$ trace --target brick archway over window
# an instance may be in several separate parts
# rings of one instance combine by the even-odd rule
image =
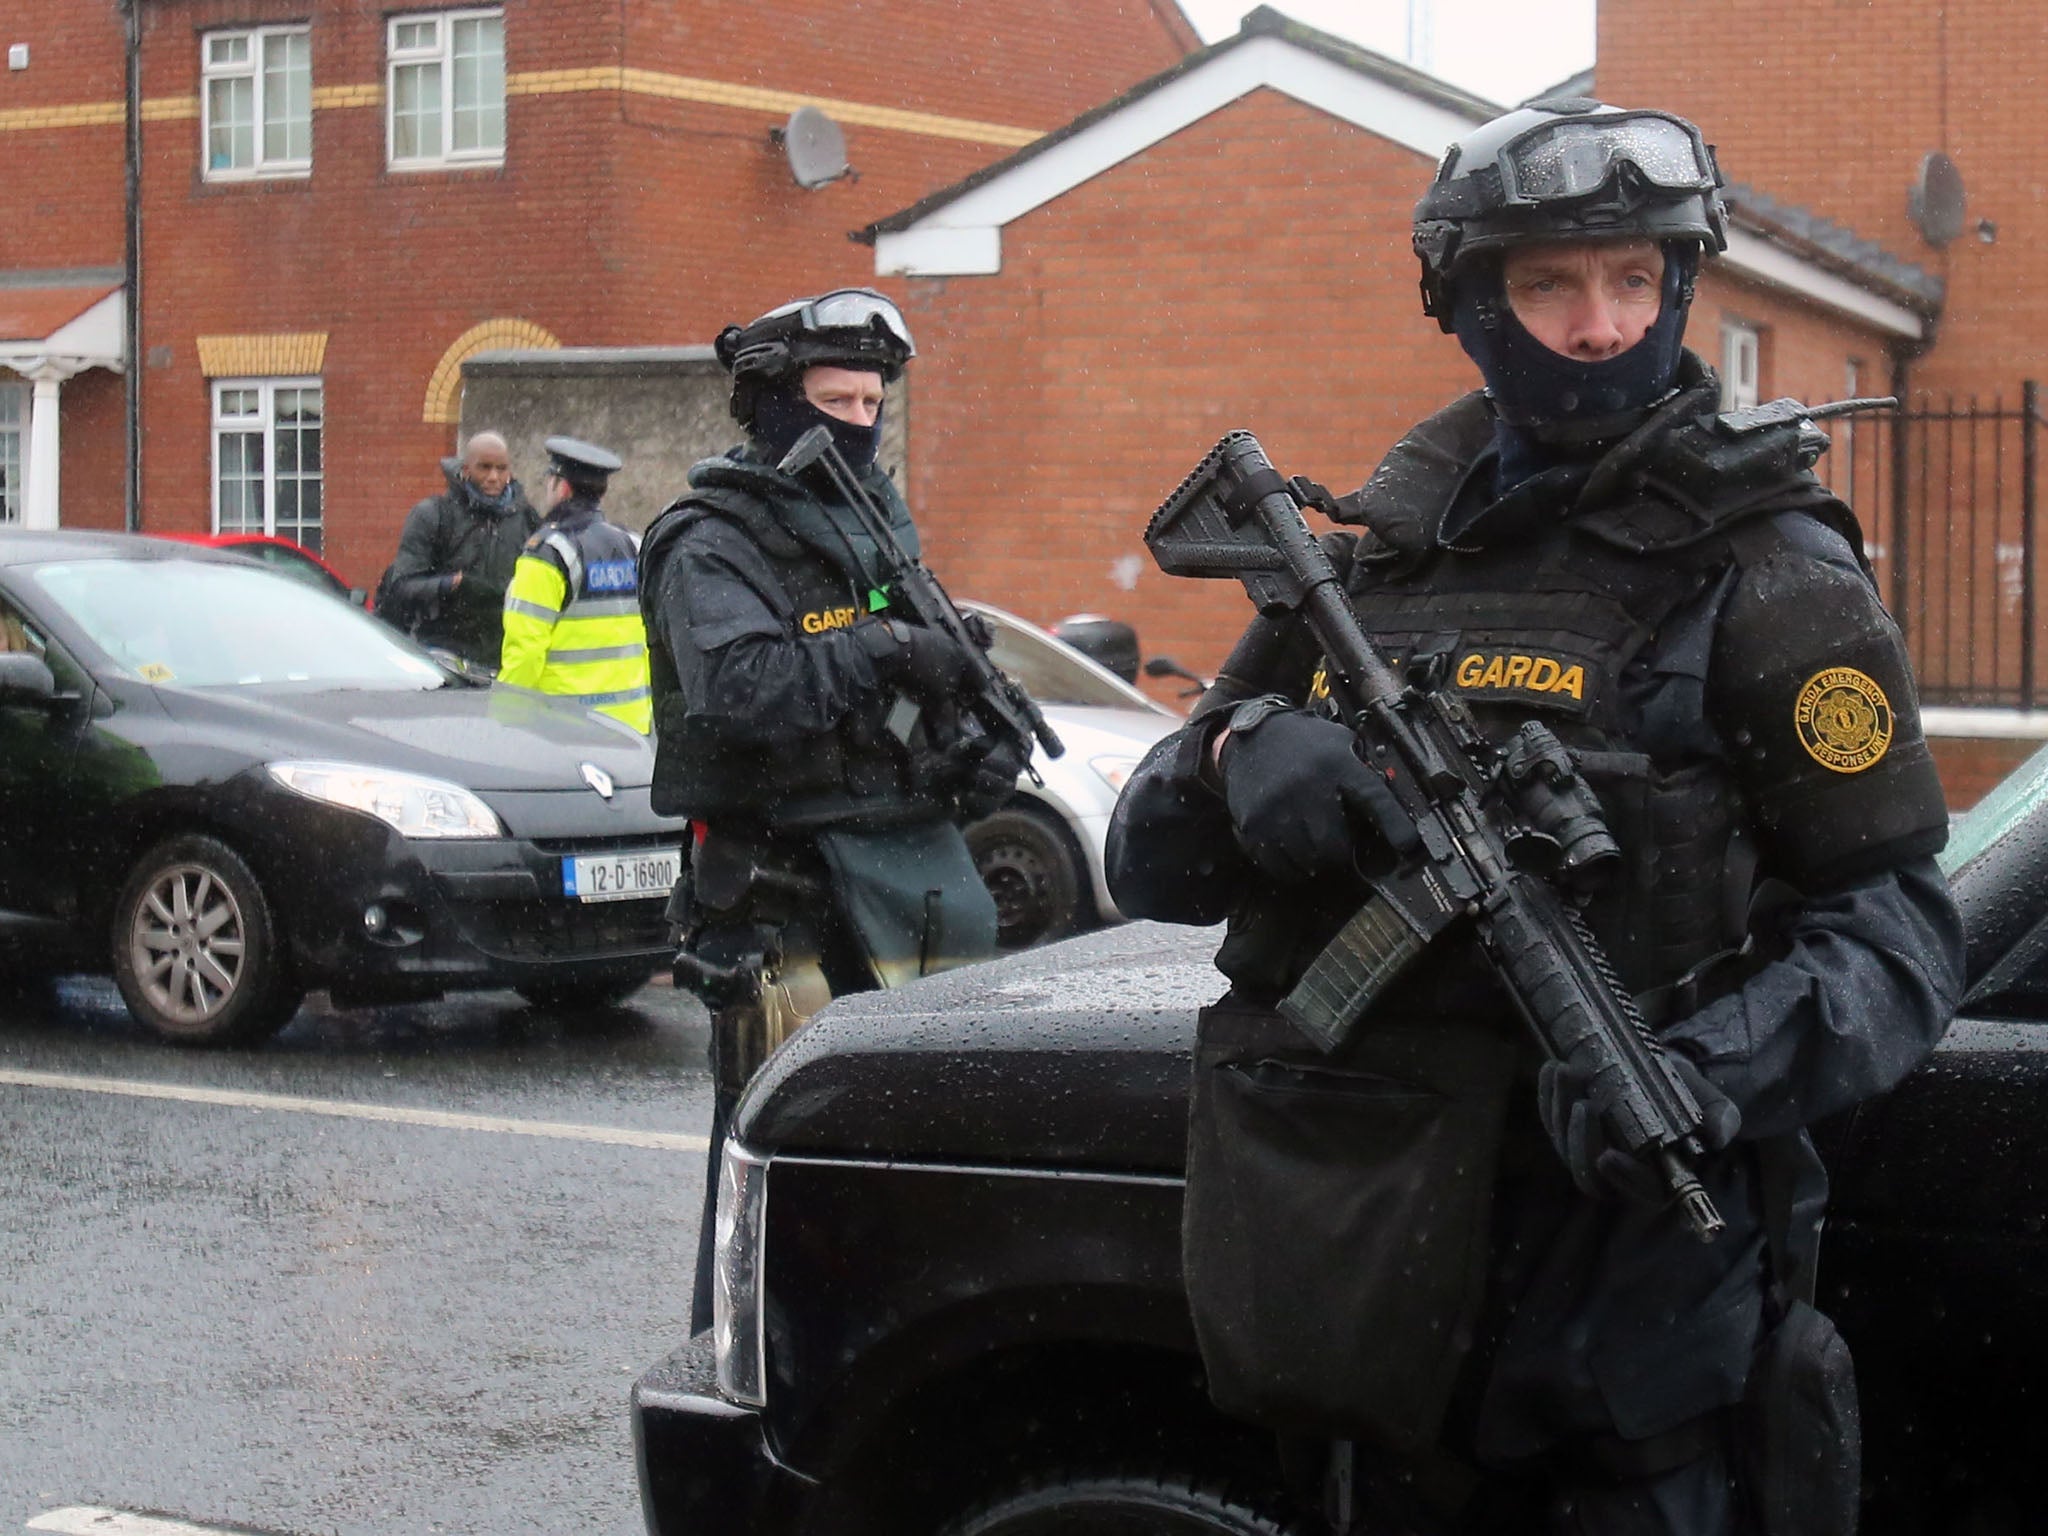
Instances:
[[[425,394],[423,421],[429,424],[460,425],[461,363],[481,351],[504,349],[557,349],[562,345],[557,337],[534,322],[513,318],[497,318],[475,325],[455,340],[439,360],[430,377]]]

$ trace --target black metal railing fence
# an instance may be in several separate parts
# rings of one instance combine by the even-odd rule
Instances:
[[[2039,530],[2042,409],[2038,384],[2030,379],[2012,396],[1918,396],[1894,408],[1828,422],[1834,444],[1816,472],[1858,512],[1882,593],[1907,638],[1924,704],[2035,708],[2048,684],[2043,672],[2038,629],[2042,553]]]

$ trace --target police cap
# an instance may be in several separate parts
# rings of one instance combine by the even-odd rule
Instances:
[[[545,440],[545,448],[549,457],[548,470],[578,489],[603,490],[611,474],[622,468],[622,461],[618,455],[602,447],[567,436],[551,436]]]

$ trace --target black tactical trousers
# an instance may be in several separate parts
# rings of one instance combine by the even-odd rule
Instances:
[[[1619,1482],[1606,1481],[1558,1484],[1550,1508],[1550,1536],[1753,1536],[1754,1529],[1744,1517],[1728,1454],[1718,1448],[1704,1457],[1647,1477]]]

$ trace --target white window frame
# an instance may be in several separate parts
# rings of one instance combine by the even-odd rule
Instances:
[[[324,482],[325,444],[324,383],[319,376],[268,378],[225,378],[212,381],[211,402],[211,526],[213,532],[254,532],[290,538],[317,553],[324,543],[325,511]],[[309,389],[321,391],[321,469],[309,474],[301,468],[289,477],[321,484],[321,514],[315,524],[324,534],[317,545],[305,545],[296,532],[278,533],[277,508],[278,468],[276,402],[279,391]],[[261,529],[238,524],[234,530],[221,528],[222,446],[225,435],[259,433],[263,444],[261,473],[263,516]],[[249,391],[258,397],[255,411],[228,417],[223,414],[223,398],[229,391]],[[295,519],[294,529],[303,529],[305,522]]]
[[[27,441],[30,410],[28,385],[0,380],[0,525],[19,525],[25,512]]]
[[[393,15],[387,20],[387,70],[385,86],[385,117],[388,169],[400,171],[460,169],[503,165],[505,158],[504,7],[493,6]],[[499,92],[496,103],[500,132],[497,143],[464,150],[455,149],[454,33],[458,23],[493,19],[499,23]],[[436,153],[401,156],[398,151],[399,70],[429,64],[439,69],[439,149]],[[401,29],[431,26],[433,45],[416,44],[400,48]]]
[[[1761,329],[1753,324],[1725,318],[1721,326],[1721,409],[1728,410],[1750,407],[1759,404],[1761,347]]]
[[[1835,425],[1837,442],[1832,459],[1839,468],[1840,485],[1833,487],[1839,496],[1853,508],[1855,504],[1856,478],[1856,416],[1851,414],[1840,419]],[[1844,399],[1860,398],[1862,360],[1852,357],[1844,361]]]
[[[312,172],[312,135],[310,26],[294,25],[218,29],[201,35],[201,158],[203,179],[210,182],[241,181],[281,177],[305,177]],[[306,152],[303,156],[265,154],[264,142],[267,75],[263,56],[270,40],[289,37],[306,37],[308,54],[305,113]],[[215,81],[244,78],[252,81],[252,108],[253,160],[248,166],[214,167],[211,159]],[[215,62],[215,44],[238,38],[248,41],[248,59],[237,63]]]

